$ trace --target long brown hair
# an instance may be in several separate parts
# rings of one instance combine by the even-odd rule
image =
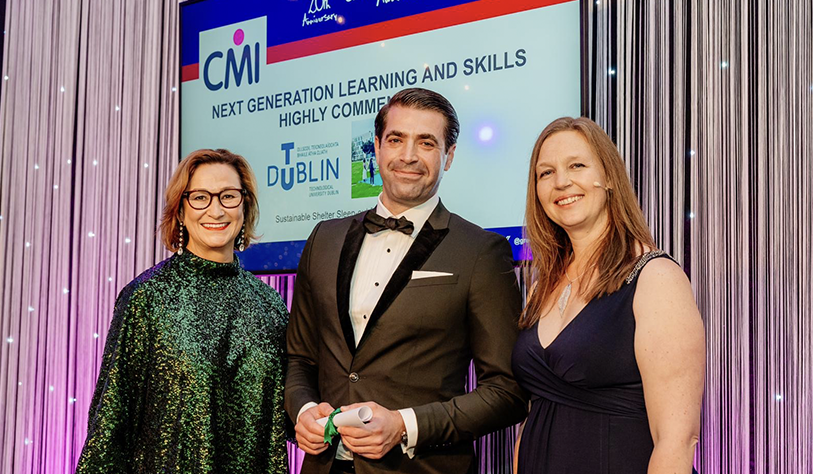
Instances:
[[[537,179],[536,166],[541,147],[548,137],[562,131],[576,131],[582,135],[602,165],[608,190],[607,207],[608,220],[606,229],[601,240],[588,258],[587,268],[595,267],[599,276],[590,287],[585,283],[590,281],[592,272],[587,272],[581,277],[579,294],[587,300],[602,296],[618,290],[638,260],[640,245],[654,249],[655,245],[626,172],[624,163],[617,149],[607,134],[593,121],[585,117],[574,118],[564,117],[554,121],[545,128],[536,140],[531,157],[528,181],[525,222],[525,232],[533,257],[530,267],[534,290],[530,296],[519,322],[521,328],[530,328],[540,319],[542,312],[553,299],[554,292],[572,259],[572,245],[567,233],[547,216],[537,196]]]
[[[166,202],[159,227],[162,242],[169,251],[174,252],[179,249],[179,226],[182,197],[192,176],[199,166],[209,164],[225,164],[233,167],[239,176],[242,188],[246,191],[243,204],[245,229],[243,245],[247,248],[252,241],[257,239],[256,226],[259,215],[259,210],[256,194],[257,186],[255,176],[248,162],[241,156],[224,149],[201,149],[191,153],[181,161],[169,181],[166,191]],[[184,246],[188,242],[189,234],[185,232],[185,239]],[[235,240],[235,246],[239,237],[239,233]]]

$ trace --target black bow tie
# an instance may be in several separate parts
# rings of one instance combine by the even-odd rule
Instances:
[[[367,233],[372,234],[385,230],[393,230],[401,232],[407,235],[411,235],[414,229],[414,224],[403,216],[398,219],[391,217],[385,218],[377,214],[374,210],[370,210],[365,215],[363,221],[364,228]]]

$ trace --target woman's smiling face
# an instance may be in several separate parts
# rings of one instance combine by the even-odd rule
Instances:
[[[189,235],[187,249],[199,257],[218,262],[229,262],[233,260],[234,242],[243,225],[244,216],[243,203],[232,209],[223,207],[219,198],[213,196],[207,208],[200,210],[194,209],[186,198],[182,200],[184,226]],[[199,191],[207,191],[214,195],[226,190],[235,190],[238,194],[243,187],[236,169],[229,165],[216,163],[200,165],[195,171],[189,181],[186,192]]]
[[[595,226],[607,226],[607,194],[604,187],[610,187],[606,180],[602,166],[589,144],[578,131],[561,131],[549,136],[540,148],[536,165],[536,186],[537,198],[549,218],[568,232],[588,232],[595,230]]]

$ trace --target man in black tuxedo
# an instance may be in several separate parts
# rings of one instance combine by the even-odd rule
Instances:
[[[299,265],[287,338],[289,363],[286,382],[285,409],[296,422],[296,438],[306,455],[302,472],[428,472],[450,474],[476,471],[473,439],[522,420],[527,412],[527,399],[511,375],[511,354],[517,334],[517,319],[522,307],[509,244],[502,236],[485,231],[446,210],[437,194],[442,175],[453,163],[459,124],[456,113],[448,100],[434,92],[418,88],[399,91],[378,114],[375,123],[375,155],[384,186],[376,209],[352,217],[321,222],[312,230]],[[340,442],[324,443],[324,428],[315,421],[339,407],[349,409],[369,405],[374,417],[364,428],[339,427]],[[478,386],[472,393],[464,393],[470,360],[474,361]]]

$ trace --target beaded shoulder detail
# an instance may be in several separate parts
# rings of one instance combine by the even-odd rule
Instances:
[[[640,257],[638,261],[628,276],[625,281],[628,284],[632,282],[638,275],[645,265],[651,260],[655,258],[666,254],[664,250],[657,249],[644,254]]]

